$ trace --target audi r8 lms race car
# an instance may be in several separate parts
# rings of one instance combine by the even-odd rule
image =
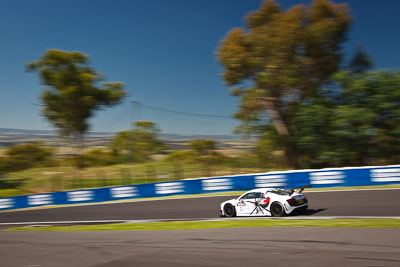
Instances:
[[[308,201],[304,194],[302,194],[304,188],[310,188],[312,185],[308,185],[293,189],[263,188],[253,189],[236,198],[221,203],[220,208],[220,216],[226,217],[243,216],[270,216],[279,217],[291,214],[302,214],[308,209]]]

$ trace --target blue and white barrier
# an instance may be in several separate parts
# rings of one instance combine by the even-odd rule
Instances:
[[[0,198],[0,210],[18,209],[43,206],[48,205],[66,205],[80,203],[90,203],[139,198],[158,197],[173,195],[178,195],[197,194],[230,191],[243,191],[255,188],[262,187],[294,188],[304,185],[310,184],[315,188],[377,185],[396,184],[400,184],[400,164],[395,166],[373,167],[339,168],[312,170],[282,171],[230,176],[192,179],[188,179],[168,182],[120,186],[59,192],[20,196],[4,198]]]

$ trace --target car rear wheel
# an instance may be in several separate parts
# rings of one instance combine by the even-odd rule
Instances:
[[[272,216],[277,217],[281,217],[285,215],[285,212],[283,206],[278,202],[274,202],[271,206],[270,211]]]
[[[224,212],[227,217],[232,217],[236,216],[236,211],[233,205],[229,203],[225,205],[224,206]]]

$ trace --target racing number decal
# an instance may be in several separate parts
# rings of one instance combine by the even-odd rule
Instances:
[[[245,202],[242,200],[240,202],[239,201],[237,205],[238,207],[240,212],[243,212],[246,206]]]

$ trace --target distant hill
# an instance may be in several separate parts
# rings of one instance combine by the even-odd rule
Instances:
[[[222,141],[233,140],[238,140],[241,138],[237,136],[227,135],[189,135],[169,134],[167,133],[163,134],[163,133],[159,135],[162,139],[173,140],[185,140],[204,139],[213,139]]]
[[[46,143],[48,145],[56,147],[61,147],[65,145],[64,143],[60,141],[56,132],[49,130],[36,130],[22,129],[0,128],[0,147],[6,147],[25,143],[40,142]],[[190,135],[170,134],[166,133],[164,134],[160,134],[160,138],[167,144],[170,149],[175,150],[188,149],[188,142],[195,139],[213,139],[217,141],[219,149],[247,149],[252,146],[252,140],[244,140],[237,136],[225,135]],[[116,133],[114,132],[89,132],[86,138],[86,144],[88,148],[95,147],[103,147],[107,145]]]
[[[241,138],[236,136],[230,135],[185,135],[175,134],[163,133],[159,135],[162,139],[173,140],[183,140],[204,139],[227,140],[236,140]],[[54,131],[48,130],[36,130],[24,129],[4,128],[0,128],[0,135],[5,136],[22,135],[27,137],[29,136],[34,137],[46,135],[47,136],[57,137],[57,135]],[[89,132],[88,135],[89,137],[102,135],[105,136],[112,136],[116,134],[115,132]]]
[[[167,146],[168,150],[173,151],[179,151],[188,149],[188,144],[191,140],[198,139],[213,139],[217,141],[219,151],[231,156],[236,155],[242,151],[250,151],[254,144],[254,140],[248,139],[243,139],[237,136],[225,135],[190,135],[170,134],[166,133],[164,134],[160,134],[160,137]],[[71,152],[69,145],[60,140],[56,132],[49,130],[36,130],[22,129],[0,128],[0,148],[4,148],[15,145],[27,143],[42,142],[53,147],[57,147],[58,154],[69,155]],[[86,148],[89,149],[97,147],[106,147],[116,133],[114,132],[90,132],[86,137]],[[3,154],[0,151],[0,156]]]
[[[24,129],[4,128],[0,128],[0,135],[13,135],[11,134],[18,135],[43,135],[56,136],[56,134],[54,131],[48,130],[36,130]],[[116,133],[110,132],[93,132],[89,134],[92,135],[113,135]]]
[[[0,135],[9,135],[13,134],[20,135],[53,135],[53,132],[48,130],[30,130],[22,129],[4,128],[0,128]]]

